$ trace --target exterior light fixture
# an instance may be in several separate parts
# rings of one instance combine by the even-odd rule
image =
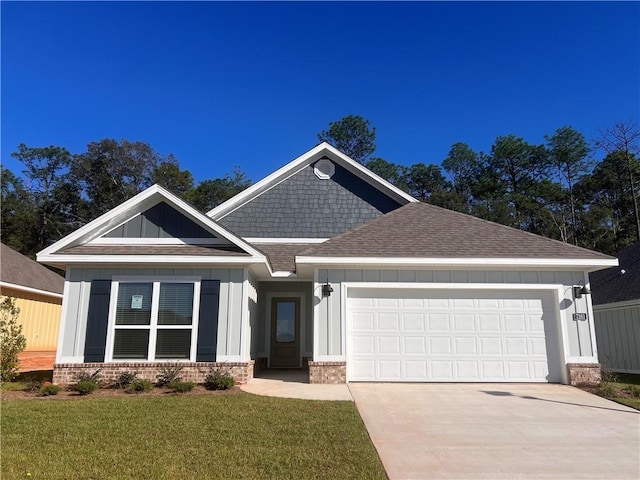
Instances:
[[[322,285],[322,296],[325,297],[329,297],[334,290],[333,289],[331,285],[328,282]]]
[[[591,293],[590,289],[585,285],[581,282],[580,281],[580,285],[573,286],[573,291],[574,297],[575,299],[579,299],[584,295],[590,295]]]

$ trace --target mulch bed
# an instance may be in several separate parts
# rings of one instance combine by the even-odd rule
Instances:
[[[64,389],[54,396],[38,396],[37,392],[17,391],[7,391],[0,394],[1,400],[38,400],[42,401],[57,400],[82,400],[86,398],[96,398],[133,397],[142,396],[146,397],[153,396],[191,396],[214,395],[233,395],[243,393],[238,386],[234,387],[228,390],[207,390],[203,385],[197,385],[192,391],[183,393],[177,393],[167,388],[160,388],[154,387],[150,392],[136,393],[129,393],[123,389],[109,388],[101,388],[90,394],[86,395],[81,395],[77,392]]]

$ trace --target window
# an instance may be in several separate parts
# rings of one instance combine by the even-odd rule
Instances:
[[[121,279],[113,282],[114,299],[112,301],[108,344],[111,348],[107,357],[115,361],[132,361],[195,360],[197,320],[200,284],[198,279],[172,279],[165,281],[129,279]]]

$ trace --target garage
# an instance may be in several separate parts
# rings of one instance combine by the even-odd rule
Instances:
[[[346,317],[347,381],[415,382],[562,382],[562,366],[560,354],[558,308],[554,293],[548,290],[514,290],[391,288],[348,288]]]

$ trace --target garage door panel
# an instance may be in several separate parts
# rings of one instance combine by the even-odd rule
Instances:
[[[506,291],[461,291],[388,290],[361,290],[348,291],[347,364],[349,380],[360,381],[559,381],[559,367],[555,367],[554,378],[549,378],[548,348],[557,348],[557,338],[547,339],[555,318],[551,294],[547,292]]]

